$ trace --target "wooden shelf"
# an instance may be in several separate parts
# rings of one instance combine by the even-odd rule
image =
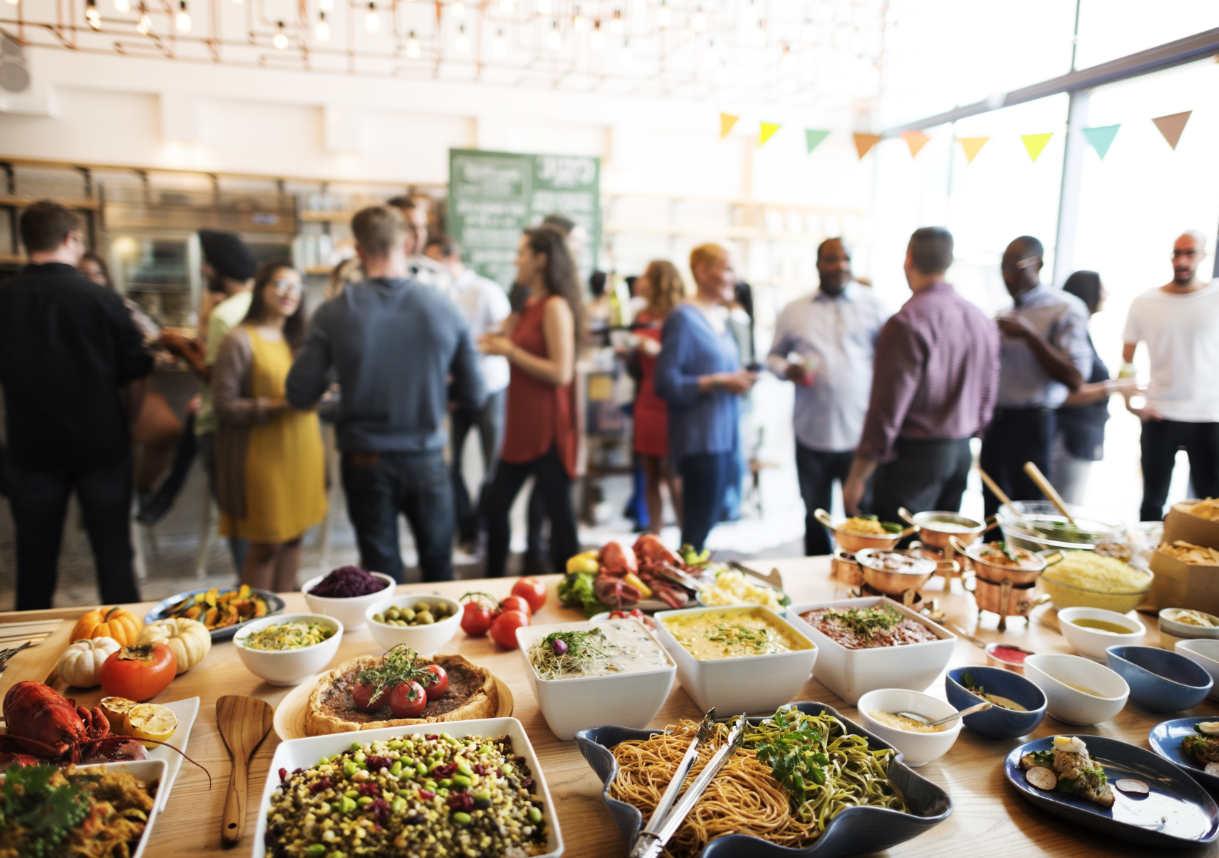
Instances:
[[[333,266],[318,264],[304,266],[302,270],[305,274],[314,275],[329,275],[333,270]]]
[[[644,225],[604,224],[601,232],[606,235],[630,234],[641,235],[719,237],[729,239],[810,242],[816,242],[817,238],[807,233],[775,231],[752,227],[694,226],[670,225]]]
[[[18,196],[2,195],[0,199],[0,207],[13,207],[22,208],[26,207],[46,197]],[[97,200],[85,199],[59,199],[54,200],[67,208],[81,210],[96,211],[100,209],[100,204]]]
[[[298,215],[299,219],[304,222],[343,223],[349,223],[357,212],[353,212],[322,210],[301,210]]]

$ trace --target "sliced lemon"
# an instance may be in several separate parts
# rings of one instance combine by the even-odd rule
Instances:
[[[126,716],[130,709],[138,704],[136,702],[125,698],[112,696],[101,699],[100,705],[110,725],[111,733],[119,735],[127,735],[125,726]]]
[[[177,728],[178,722],[174,713],[165,706],[158,704],[140,704],[132,707],[126,714],[125,728],[126,734],[141,740],[155,740],[161,742],[168,741]],[[142,741],[146,748],[152,748],[156,746],[153,742]]]

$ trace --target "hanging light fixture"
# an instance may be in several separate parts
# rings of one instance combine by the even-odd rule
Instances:
[[[180,0],[179,7],[179,11],[176,17],[176,26],[178,31],[184,33],[190,32],[191,28],[191,19],[187,7],[186,0]]]
[[[719,57],[714,40],[709,40],[707,48],[704,54],[704,64],[709,68],[713,68],[717,63]]]
[[[647,4],[647,0],[634,0],[633,4],[635,9],[642,11],[646,8]]]
[[[537,0],[537,12],[541,15],[546,15],[550,14],[551,8],[551,4],[550,0]]]
[[[588,20],[582,13],[579,6],[575,6],[575,15],[573,21],[573,28],[577,31],[583,31],[587,29],[588,25]]]
[[[752,45],[757,48],[762,48],[766,46],[767,38],[763,24],[760,20],[757,25],[753,30],[751,38]]]
[[[469,52],[470,46],[469,38],[465,32],[464,25],[459,25],[458,32],[455,41],[455,47],[458,53],[464,54]]]
[[[329,12],[333,10],[334,6],[334,0],[319,0],[319,7],[320,11],[325,12]]]
[[[558,26],[557,20],[552,21],[552,28],[547,36],[547,47],[552,51],[557,51],[561,46],[561,35]]]
[[[667,0],[661,0],[661,4],[657,11],[657,26],[660,28],[666,28],[671,24],[672,14],[670,9],[667,5]]]
[[[507,43],[502,29],[499,29],[493,43],[493,53],[497,56],[504,56],[507,51]]]
[[[619,65],[625,68],[630,66],[633,61],[633,55],[629,46],[629,40],[624,40],[623,45],[618,57]]]
[[[140,2],[140,17],[137,24],[137,31],[142,35],[147,35],[151,32],[152,26],[152,21],[144,2]]]
[[[707,26],[707,19],[700,5],[691,20],[691,28],[696,33],[701,33],[705,31]]]
[[[787,43],[783,43],[782,52],[781,66],[784,71],[789,72],[795,71],[797,64],[797,59]]]
[[[275,48],[279,50],[286,50],[289,45],[289,40],[285,30],[283,20],[277,23],[277,31],[273,37],[272,43]]]
[[[501,0],[500,7],[503,12],[509,13],[513,11],[514,7],[514,0]]]
[[[811,19],[812,18],[806,18],[802,31],[802,41],[807,44],[813,44],[816,40],[816,28]]]
[[[420,45],[413,30],[410,30],[406,44],[405,51],[406,56],[410,59],[418,59],[421,54]]]
[[[596,51],[601,51],[604,47],[604,34],[601,25],[600,19],[594,21],[593,30],[590,36],[590,47]]]
[[[96,5],[96,0],[87,0],[85,17],[88,24],[93,30],[100,30],[101,24],[100,13]]]
[[[450,9],[453,17],[458,20],[463,19],[466,11],[464,3],[459,0],[455,0],[455,2],[451,3]]]
[[[615,35],[621,35],[624,31],[624,25],[621,10],[615,9],[611,19],[609,29]]]
[[[10,5],[11,5],[15,6],[19,4],[20,0],[6,0],[6,2]]]
[[[365,17],[365,25],[367,33],[375,33],[379,31],[380,27],[380,17],[374,1],[370,0],[368,4],[368,10]]]
[[[115,0],[115,8],[118,13],[128,13],[130,10],[130,0]]]
[[[319,12],[319,19],[315,27],[315,36],[318,42],[327,42],[330,38],[330,27],[326,19],[326,14],[324,10]]]

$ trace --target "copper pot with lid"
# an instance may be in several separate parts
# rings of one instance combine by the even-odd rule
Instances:
[[[937,562],[915,552],[884,549],[865,549],[856,553],[855,557],[862,574],[863,581],[875,590],[889,596],[900,597],[909,590],[917,591],[938,571],[957,572],[960,564],[951,560]]]

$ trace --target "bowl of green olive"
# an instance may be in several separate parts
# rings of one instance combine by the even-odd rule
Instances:
[[[459,629],[462,609],[458,602],[450,598],[434,595],[401,594],[384,598],[368,606],[365,611],[365,617],[374,640],[386,651],[403,642],[420,654],[431,654],[452,640]]]

